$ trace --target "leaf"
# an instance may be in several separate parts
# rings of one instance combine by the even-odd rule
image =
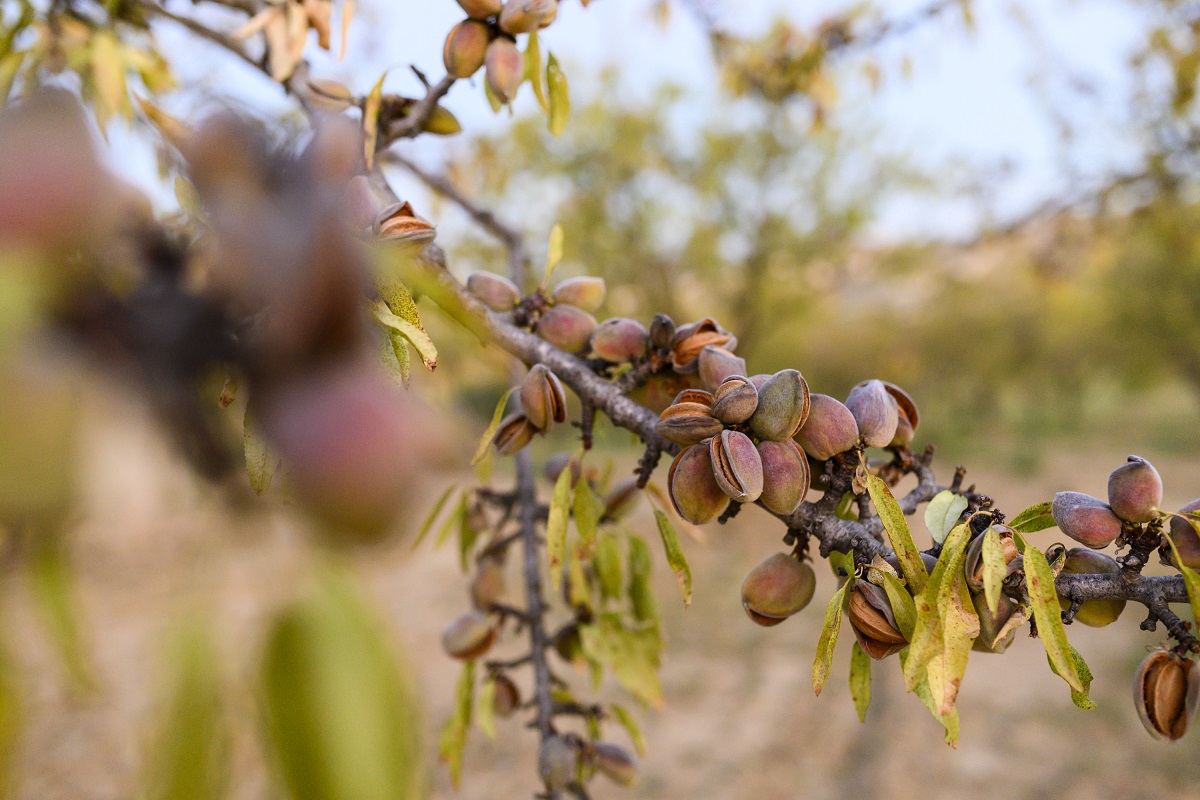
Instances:
[[[657,528],[662,539],[665,553],[668,563],[674,572],[681,591],[685,608],[690,607],[692,599],[692,579],[691,572],[674,527],[666,514],[655,507],[654,511]]]
[[[937,564],[924,590],[914,598],[916,623],[904,667],[905,689],[913,692],[922,682],[926,683],[933,709],[939,716],[945,716],[953,709],[972,645],[979,632],[979,621],[969,597],[962,566],[970,533],[968,525],[964,523],[956,526],[948,535]]]
[[[494,707],[496,684],[495,679],[487,678],[482,684],[475,706],[475,719],[477,726],[488,739],[496,739],[496,729]]]
[[[1007,574],[1007,565],[999,535],[995,529],[989,526],[984,535],[982,546],[983,578],[985,597],[988,609],[994,614],[997,610],[1001,594],[1002,584]]]
[[[468,570],[469,562],[469,556],[476,541],[479,533],[471,523],[471,513],[464,511],[459,520],[459,545],[460,567],[465,574]],[[466,506],[466,496],[464,492],[463,503]]]
[[[24,62],[26,54],[24,51],[7,52],[0,60],[0,108],[6,106],[14,84]]]
[[[122,56],[120,43],[114,34],[107,30],[100,30],[93,35],[91,46],[91,58],[92,78],[98,98],[97,109],[97,117],[102,129],[111,116],[129,116],[132,110],[129,100],[126,79],[125,66]]]
[[[524,80],[529,82],[539,105],[544,113],[548,113],[550,108],[545,85],[539,37],[536,30],[529,34],[523,60],[524,68]]]
[[[455,708],[442,729],[439,745],[439,759],[448,766],[453,786],[458,789],[461,777],[462,758],[473,710],[474,675],[475,661],[468,659],[465,663],[455,690]]]
[[[842,496],[834,513],[837,518],[845,520],[857,520],[857,507],[855,501],[855,496],[853,492],[847,491]]]
[[[368,172],[373,168],[378,139],[379,129],[378,123],[382,100],[382,91],[387,72],[386,70],[379,78],[364,100],[362,124],[364,136],[364,153],[366,168]]]
[[[561,224],[555,224],[550,233],[548,248],[547,261],[545,271],[545,276],[542,283],[542,289],[547,286],[554,271],[560,263],[563,257],[564,237],[564,232]]]
[[[460,499],[453,512],[444,520],[442,525],[435,540],[435,548],[440,547],[444,542],[448,540],[452,532],[461,528],[468,513],[468,504],[467,493],[465,492],[460,495]]]
[[[37,533],[31,543],[31,556],[29,564],[29,575],[35,599],[40,607],[75,691],[81,693],[90,691],[95,684],[78,616],[79,610],[66,544],[60,531]]]
[[[177,118],[167,113],[149,100],[135,95],[135,99],[142,113],[159,132],[167,142],[177,149],[182,149],[186,144],[192,133],[191,127]]]
[[[565,129],[570,113],[570,100],[567,79],[554,55],[550,53],[547,60],[546,76],[549,104],[548,125],[550,133],[555,136],[561,135]]]
[[[843,553],[840,551],[831,551],[829,557],[829,564],[835,575],[841,575],[848,577],[855,575],[855,566],[853,548],[849,552]]]
[[[622,567],[617,536],[609,532],[601,532],[597,539],[592,561],[603,598],[612,599],[620,597],[622,585]]]
[[[956,708],[952,710],[947,714],[939,714],[929,689],[928,681],[923,679],[913,690],[933,716],[945,729],[944,741],[953,748],[957,748],[960,732],[960,725],[958,712]],[[902,670],[907,670],[907,661],[910,656],[910,650],[907,648],[899,652]]]
[[[385,326],[396,331],[402,335],[414,346],[427,369],[434,370],[438,362],[438,354],[434,344],[426,332],[421,328],[391,312],[384,303],[379,303],[374,308],[376,318]]]
[[[579,534],[582,545],[590,551],[595,542],[597,527],[604,510],[604,502],[591,487],[585,476],[581,474],[574,490],[573,511],[576,529]]]
[[[243,440],[246,468],[250,486],[256,494],[261,495],[268,490],[279,465],[279,459],[273,452],[257,425],[253,410],[253,401],[247,403],[243,422],[244,430]]]
[[[902,510],[884,481],[874,474],[867,474],[868,491],[882,521],[907,583],[914,594],[921,591],[925,586],[929,575],[913,540]]]
[[[1056,526],[1051,511],[1053,501],[1046,501],[1030,507],[1026,509],[1011,520],[1008,525],[1020,533],[1033,533]]]
[[[1200,575],[1194,570],[1184,564],[1180,555],[1173,537],[1169,535],[1163,537],[1169,544],[1174,560],[1174,564],[1182,574],[1194,620],[1200,625]],[[1172,516],[1178,516],[1186,520],[1200,535],[1200,527],[1194,518],[1191,518],[1187,515],[1172,513]]]
[[[198,192],[193,184],[182,176],[176,176],[174,183],[174,195],[182,210],[195,219],[204,219],[203,207]]]
[[[1090,669],[1080,653],[1071,644],[1070,649],[1070,655],[1085,690],[1081,692],[1071,689],[1072,702],[1079,708],[1083,710],[1092,710],[1097,707],[1096,703],[1089,698],[1090,686],[1094,677]],[[1048,660],[1049,664],[1053,672],[1061,676],[1053,663]]]
[[[838,636],[848,581],[831,598],[826,609],[823,628],[817,644],[813,670],[813,686],[815,694],[819,696],[828,679],[834,650]]]
[[[259,686],[263,703],[264,731],[271,763],[277,767],[288,797],[294,800],[413,800],[420,796],[423,753],[418,707],[409,678],[391,650],[381,624],[361,600],[355,587],[340,575],[329,575],[305,598],[283,609],[272,622],[266,636]]]
[[[916,608],[914,599],[901,583],[898,577],[885,573],[882,577],[882,587],[887,595],[898,629],[905,638],[911,641],[916,624]]]
[[[617,614],[604,613],[597,616],[592,623],[580,626],[581,645],[586,657],[609,667],[620,684],[641,701],[653,707],[662,707],[663,695],[658,673],[660,641],[655,630],[626,628]]]
[[[867,710],[870,704],[871,696],[871,659],[856,640],[852,648],[849,677],[849,688],[859,720],[864,723]]]
[[[356,6],[356,0],[343,0],[342,5],[342,11],[340,25],[340,39],[338,59],[340,61],[344,60],[346,55],[348,34],[350,26],[355,14]]]
[[[945,540],[947,534],[957,523],[959,518],[968,505],[967,498],[944,489],[932,499],[926,509],[924,517],[926,525],[934,541],[940,544]]]
[[[659,608],[649,579],[652,571],[652,561],[648,545],[641,537],[631,534],[628,538],[629,542],[628,569],[630,574],[629,589],[629,596],[634,619],[640,622],[647,622],[657,626],[659,622]]]
[[[561,587],[562,571],[571,501],[571,465],[569,464],[558,476],[553,490],[546,528],[546,536],[550,583],[555,592]]]
[[[644,756],[646,751],[646,743],[639,726],[629,711],[622,706],[611,702],[608,707],[610,712],[617,723],[625,729],[638,756]]]
[[[510,398],[517,387],[515,386],[510,388],[501,396],[494,410],[492,418],[488,426],[483,433],[476,451],[471,461],[472,466],[478,464],[485,456],[494,438],[504,414],[505,409]]]
[[[436,519],[440,514],[447,501],[457,486],[453,484],[446,488],[433,505],[422,523],[412,547],[415,550],[425,538],[431,529]]]
[[[166,693],[162,700],[162,713],[148,760],[146,800],[218,800],[225,797],[230,769],[231,743],[223,706],[219,657],[214,648],[210,633],[199,619],[187,621],[174,635],[171,658],[171,673]]]
[[[486,99],[493,113],[498,113],[505,105],[503,101],[495,94],[486,80],[482,81]]]
[[[1076,692],[1087,693],[1071,654],[1071,649],[1061,617],[1061,611],[1054,585],[1054,577],[1042,551],[1031,544],[1027,544],[1024,556],[1024,563],[1028,592],[1039,636],[1047,653],[1052,668]]]

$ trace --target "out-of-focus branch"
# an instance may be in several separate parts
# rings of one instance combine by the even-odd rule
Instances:
[[[425,96],[418,101],[407,114],[384,131],[380,131],[380,148],[385,147],[390,143],[403,138],[412,138],[421,133],[434,112],[439,101],[445,96],[456,81],[454,76],[447,74],[438,83],[428,86]]]
[[[239,41],[228,35],[210,28],[190,17],[177,14],[168,10],[160,4],[146,0],[140,0],[138,7],[150,14],[173,22],[185,28],[192,33],[219,46],[238,57],[258,70],[265,71],[264,66],[247,53]]]

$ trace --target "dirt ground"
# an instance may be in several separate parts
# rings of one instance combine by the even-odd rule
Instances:
[[[905,695],[896,659],[876,664],[867,725],[857,723],[846,685],[847,633],[828,689],[814,698],[809,678],[822,609],[834,583],[825,569],[812,606],[783,625],[766,630],[749,623],[739,606],[738,587],[747,570],[779,546],[780,529],[754,508],[725,528],[710,528],[706,545],[685,541],[697,584],[693,608],[682,609],[673,579],[659,557],[655,574],[669,639],[662,673],[668,707],[639,713],[649,747],[638,786],[626,791],[597,779],[593,797],[752,799],[769,798],[1080,798],[1200,797],[1200,762],[1196,732],[1175,744],[1156,743],[1141,729],[1131,702],[1131,677],[1136,664],[1161,636],[1138,631],[1138,607],[1106,630],[1074,627],[1068,631],[1096,674],[1092,695],[1100,707],[1088,713],[1073,708],[1066,685],[1050,673],[1040,643],[1021,638],[1005,656],[974,654],[959,700],[964,733],[957,751],[943,745],[940,729],[914,697]],[[135,798],[162,665],[165,633],[185,612],[201,610],[216,626],[232,693],[236,743],[232,798],[273,797],[255,738],[255,711],[249,695],[263,624],[273,610],[302,587],[316,560],[300,526],[284,511],[237,516],[215,508],[210,495],[167,457],[156,437],[131,422],[93,432],[88,517],[75,532],[72,551],[88,644],[100,689],[86,697],[73,697],[23,581],[15,574],[4,585],[5,634],[24,674],[24,727],[17,761],[19,797],[31,800]],[[503,724],[496,741],[472,730],[461,789],[453,789],[433,753],[438,729],[448,713],[458,669],[437,647],[440,628],[468,604],[453,550],[397,544],[352,556],[376,610],[389,622],[420,683],[428,735],[430,798],[529,798],[535,790],[533,736],[515,720]],[[1048,457],[1040,476],[1019,476],[973,464],[970,477],[1014,511],[1064,488],[1102,492],[1107,471],[1124,459],[1122,451]],[[1167,502],[1181,504],[1200,494],[1200,465],[1163,457],[1155,460],[1168,485]],[[653,535],[653,524],[644,506],[633,525]],[[604,697],[621,698],[620,690],[605,686]]]

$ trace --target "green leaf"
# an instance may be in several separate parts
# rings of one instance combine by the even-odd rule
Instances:
[[[1002,584],[1007,574],[1007,566],[1004,555],[1003,547],[997,531],[990,525],[984,534],[982,545],[983,579],[985,597],[988,609],[994,614],[997,610],[1001,594]]]
[[[514,386],[508,389],[500,398],[494,410],[493,415],[479,442],[477,449],[471,461],[471,465],[477,465],[486,455],[503,417],[505,409],[511,396],[518,387]]]
[[[849,676],[849,688],[859,720],[865,723],[865,716],[871,700],[871,659],[856,640],[852,649]]]
[[[282,610],[270,625],[264,648],[260,687],[269,761],[277,767],[288,796],[294,800],[415,800],[420,796],[423,753],[419,716],[410,681],[393,654],[383,628],[346,579],[331,575],[322,580],[314,593]]]
[[[543,76],[541,48],[537,32],[533,31],[528,36],[526,48],[524,52],[524,79],[529,82],[539,105],[544,113],[549,113],[550,107],[546,92],[545,80]]]
[[[644,756],[646,751],[646,743],[639,726],[630,712],[622,706],[611,702],[608,707],[612,716],[619,725],[624,728],[628,735],[637,755]]]
[[[602,595],[607,599],[615,599],[621,596],[622,582],[622,568],[618,537],[610,532],[602,532],[597,539],[592,561]]]
[[[465,574],[468,570],[469,562],[469,556],[480,533],[471,524],[471,514],[467,511],[460,515],[459,524],[459,545],[460,567]],[[465,492],[463,498],[465,505],[466,497]]]
[[[268,490],[279,465],[279,459],[273,452],[258,427],[253,411],[254,405],[250,400],[246,406],[243,425],[244,429],[243,443],[247,474],[251,488],[256,494],[261,495]]]
[[[1061,618],[1061,611],[1054,585],[1054,577],[1042,551],[1031,544],[1027,544],[1024,556],[1024,563],[1028,592],[1039,635],[1053,669],[1076,692],[1087,693],[1071,654],[1071,649]]]
[[[432,371],[436,368],[438,361],[438,354],[434,344],[426,332],[418,326],[392,313],[384,303],[379,303],[374,308],[374,313],[378,321],[386,327],[402,335],[416,350],[426,368]]]
[[[574,488],[573,511],[576,529],[579,534],[582,545],[590,550],[595,541],[597,528],[604,509],[603,501],[592,488],[585,476],[581,475]]]
[[[226,796],[230,767],[231,743],[223,707],[219,656],[215,650],[209,632],[199,619],[187,621],[173,636],[169,684],[161,705],[163,710],[149,755],[146,779],[146,800],[218,800]]]
[[[1070,644],[1070,655],[1084,688],[1082,692],[1071,689],[1072,702],[1081,710],[1092,710],[1097,707],[1095,702],[1089,698],[1090,686],[1094,677],[1086,662],[1074,646]],[[1049,662],[1048,658],[1049,665],[1054,672],[1062,677],[1053,662]]]
[[[26,55],[24,51],[7,52],[0,60],[0,108],[5,107],[17,77],[23,64]]]
[[[834,513],[837,518],[845,520],[857,520],[857,509],[854,493],[848,491],[843,494]]]
[[[552,589],[557,592],[561,586],[563,565],[571,500],[571,465],[569,464],[558,476],[553,491],[546,528],[547,549],[549,568],[549,576]]]
[[[363,107],[362,126],[364,137],[364,153],[366,169],[368,172],[373,168],[379,133],[379,118],[382,102],[382,91],[387,72],[386,70],[379,78],[365,98]]]
[[[664,704],[658,671],[661,642],[656,631],[643,628],[635,629],[626,628],[618,614],[604,613],[597,616],[592,623],[580,626],[581,645],[586,657],[609,667],[620,684],[638,699],[650,706],[660,707]]]
[[[667,561],[675,575],[680,587],[685,608],[690,607],[693,593],[691,572],[674,527],[666,514],[655,507],[654,511],[657,528],[662,540]]]
[[[412,549],[416,549],[426,537],[453,492],[457,487],[453,484],[445,489],[434,504],[424,520],[412,545]]]
[[[967,498],[947,490],[943,490],[934,496],[927,507],[924,516],[926,525],[934,541],[940,544],[945,540],[947,534],[957,523],[959,518],[968,505]]]
[[[477,726],[488,739],[496,739],[496,729],[494,707],[496,684],[495,680],[488,678],[482,684],[475,706],[475,719]]]
[[[1194,570],[1184,564],[1180,555],[1173,537],[1169,535],[1164,537],[1171,549],[1175,565],[1179,570],[1183,577],[1194,620],[1200,626],[1200,575]],[[1182,514],[1171,514],[1175,516],[1180,516],[1189,522],[1200,535],[1200,527],[1194,519]]]
[[[884,481],[874,474],[867,474],[868,491],[884,526],[907,583],[914,594],[921,591],[925,586],[928,576],[926,568],[912,537],[902,510]]]
[[[635,620],[652,624],[657,627],[659,620],[659,608],[650,581],[652,562],[649,547],[641,537],[631,534],[628,538],[629,543],[628,568],[630,574],[629,591],[632,612]]]
[[[850,585],[848,581],[831,598],[826,609],[823,627],[817,646],[813,669],[813,686],[815,694],[819,696],[828,679],[834,650],[838,636],[844,603],[846,598],[846,587]]]
[[[927,680],[923,679],[914,687],[913,691],[934,717],[945,729],[944,741],[953,748],[957,748],[960,732],[960,724],[958,712],[956,708],[945,714],[939,714],[931,694]],[[910,656],[910,650],[907,648],[899,652],[902,670],[907,670],[907,661]]]
[[[549,100],[549,112],[548,127],[552,135],[559,136],[564,132],[571,109],[567,79],[554,55],[550,53],[548,57],[546,72],[546,77]]]
[[[442,729],[439,745],[439,758],[447,765],[454,787],[458,788],[461,777],[462,759],[473,711],[475,662],[469,659],[464,665],[455,693],[455,708]]]
[[[1033,533],[1056,526],[1051,511],[1053,501],[1046,501],[1027,508],[1007,524],[1019,533]]]
[[[842,576],[849,577],[855,575],[854,550],[844,553],[835,550],[830,552],[828,560],[831,568],[835,576]]]
[[[82,694],[94,688],[94,680],[78,616],[79,611],[66,544],[60,531],[37,533],[31,543],[31,558],[29,562],[29,574],[34,598],[40,607],[75,691]]]

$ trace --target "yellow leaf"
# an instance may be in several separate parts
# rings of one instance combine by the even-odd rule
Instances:
[[[813,669],[813,686],[815,694],[819,696],[828,679],[834,650],[838,636],[848,581],[836,592],[827,605],[822,631],[817,646]]]
[[[924,589],[928,576],[927,570],[911,535],[905,516],[886,483],[878,476],[868,473],[867,478],[868,491],[884,526],[909,588],[914,595]]]
[[[1043,553],[1036,547],[1027,543],[1024,555],[1024,562],[1028,592],[1037,627],[1038,633],[1054,671],[1076,692],[1087,693],[1076,666],[1061,618],[1061,611],[1054,585],[1054,577]]]
[[[552,588],[556,591],[561,587],[563,562],[564,556],[571,495],[571,468],[569,464],[559,475],[554,486],[546,527],[547,550],[549,566],[549,577]]]
[[[692,596],[692,578],[689,566],[674,528],[666,514],[655,507],[654,512],[657,527],[663,542],[665,553],[669,564],[675,574],[681,590],[685,607],[690,607]]]
[[[569,92],[567,79],[554,55],[549,53],[546,71],[547,86],[549,99],[549,117],[548,124],[550,133],[555,136],[561,135],[565,129],[571,111]]]
[[[502,396],[495,407],[492,418],[480,441],[475,454],[471,461],[472,466],[478,464],[486,454],[498,428],[509,399],[517,387],[511,387]]]
[[[367,170],[370,171],[373,167],[379,132],[378,127],[379,116],[382,100],[383,84],[387,74],[386,70],[371,89],[364,102],[362,123],[364,135],[364,154]]]

